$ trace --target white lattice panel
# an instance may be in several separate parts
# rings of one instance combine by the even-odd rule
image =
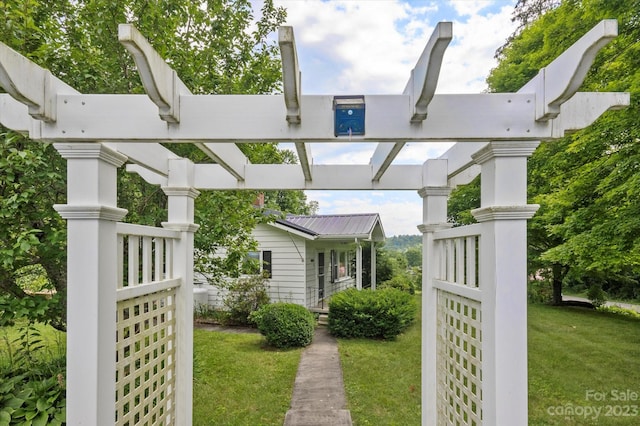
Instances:
[[[173,423],[175,376],[174,366],[175,354],[175,290],[171,289],[118,302],[117,310],[116,381],[116,424],[124,426],[147,425],[168,425]]]
[[[438,306],[437,311],[438,327],[437,350],[438,380],[437,394],[438,402],[438,423],[442,425],[482,425],[482,367],[481,338],[481,306],[480,302],[450,293],[442,290],[438,290]]]

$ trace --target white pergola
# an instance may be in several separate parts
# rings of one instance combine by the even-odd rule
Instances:
[[[147,424],[192,424],[192,308],[194,202],[200,190],[251,189],[308,189],[415,190],[423,199],[423,218],[419,227],[423,236],[422,424],[527,425],[526,223],[538,207],[527,203],[527,159],[541,141],[555,139],[589,125],[606,111],[629,105],[627,93],[577,93],[599,49],[617,35],[617,21],[605,19],[515,93],[447,95],[435,93],[443,55],[452,37],[452,23],[438,23],[414,69],[402,95],[364,95],[366,130],[363,135],[334,136],[334,97],[302,95],[293,28],[283,26],[278,33],[282,57],[284,91],[282,95],[192,95],[176,74],[132,25],[124,24],[119,27],[119,41],[133,55],[147,95],[82,94],[5,45],[0,45],[0,83],[7,93],[0,95],[0,122],[8,128],[27,134],[34,141],[52,142],[68,164],[68,204],[54,207],[68,222],[67,420],[69,425]],[[168,218],[162,229],[119,223],[127,212],[116,205],[116,170],[123,165],[153,184],[160,185],[168,198]],[[314,165],[308,143],[377,141],[377,147],[368,165]],[[473,212],[479,224],[449,229],[445,203],[451,188],[469,181],[482,172],[481,207]],[[235,144],[247,142],[294,142],[300,165],[251,164]],[[426,159],[423,165],[394,165],[393,161],[406,142],[458,141],[439,159]],[[161,142],[193,143],[216,163],[195,164],[162,147]]]

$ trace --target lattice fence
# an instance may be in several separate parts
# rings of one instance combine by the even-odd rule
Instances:
[[[481,237],[480,224],[436,232],[434,239],[434,245],[437,262],[436,279],[434,283],[438,293],[437,310],[437,353],[436,357],[438,376],[437,396],[438,424],[447,425],[482,425],[482,333],[481,290],[479,280],[479,244]]]
[[[173,242],[179,238],[179,233],[159,228],[125,224],[118,224],[119,262],[121,266],[117,294],[116,369],[116,397],[115,416],[116,424],[124,426],[147,425],[169,425],[174,423],[175,397],[175,352],[177,343],[175,329],[175,293],[182,280],[172,275]]]

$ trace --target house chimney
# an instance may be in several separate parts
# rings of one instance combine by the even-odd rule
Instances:
[[[264,207],[265,198],[264,193],[258,193],[256,199],[253,204],[255,207],[262,208]]]

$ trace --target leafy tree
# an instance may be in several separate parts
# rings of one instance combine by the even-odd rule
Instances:
[[[468,225],[476,222],[475,218],[471,215],[471,210],[480,207],[480,175],[473,180],[473,181],[466,185],[462,185],[457,187],[452,191],[448,200],[448,221],[456,226]]]
[[[529,166],[529,193],[531,201],[541,205],[540,210],[530,223],[529,234],[531,265],[548,276],[553,284],[555,301],[559,301],[563,283],[589,288],[599,284],[607,293],[625,297],[639,297],[640,261],[640,227],[638,198],[640,190],[637,166],[640,160],[640,130],[638,93],[640,89],[640,48],[637,42],[640,37],[640,1],[575,0],[564,2],[527,25],[501,52],[501,60],[488,79],[492,91],[515,91],[595,24],[604,18],[617,18],[619,25],[619,36],[598,54],[581,90],[586,91],[627,91],[631,93],[632,105],[625,110],[606,114],[590,127],[557,141],[542,144],[532,156]]]
[[[194,93],[272,93],[280,90],[280,62],[277,55],[277,44],[267,36],[285,19],[285,11],[268,0],[264,2],[259,17],[255,19],[250,0],[238,0],[150,2],[145,0],[91,0],[51,0],[6,1],[2,5],[5,25],[0,26],[0,40],[52,72],[79,91],[86,93],[144,93],[133,60],[117,40],[117,24],[127,22],[134,23]],[[58,328],[64,328],[65,317],[66,261],[65,255],[66,225],[50,206],[65,202],[65,163],[50,145],[30,142],[15,133],[3,130],[0,135],[0,244],[0,292],[19,299],[30,298],[17,283],[17,272],[27,265],[41,265],[46,272],[49,286],[58,291],[60,303],[52,303],[51,319]],[[201,252],[226,246],[230,254],[229,264],[252,246],[250,231],[262,217],[251,205],[256,193],[227,191],[204,193],[196,200],[197,219],[203,229],[196,235],[196,245]],[[129,210],[128,221],[157,225],[166,217],[166,198],[160,189],[146,184],[139,177],[121,171],[119,175],[119,205]],[[306,199],[302,193],[282,195],[280,202],[288,208],[302,210],[306,209]],[[279,156],[273,146],[251,148],[251,156]],[[176,147],[178,154],[190,158],[200,155],[187,145]]]
[[[408,267],[417,267],[422,265],[422,245],[418,246],[414,246],[407,249],[404,254]]]

